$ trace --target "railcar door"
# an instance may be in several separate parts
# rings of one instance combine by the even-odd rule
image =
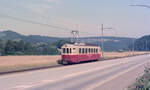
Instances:
[[[81,62],[79,60],[79,48],[76,48],[76,52],[77,58],[77,63]]]

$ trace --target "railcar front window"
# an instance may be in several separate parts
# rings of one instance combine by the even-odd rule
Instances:
[[[72,49],[70,47],[70,53],[72,53]]]
[[[96,49],[96,53],[98,53],[98,49]]]
[[[63,48],[63,53],[67,53],[64,51],[67,49]]]

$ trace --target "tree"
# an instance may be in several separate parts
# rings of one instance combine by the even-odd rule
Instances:
[[[21,41],[17,42],[17,46],[16,51],[20,51],[24,52],[25,46],[25,42],[23,40],[19,40]]]
[[[14,42],[10,40],[9,39],[6,43],[5,48],[5,54],[8,55],[14,54],[15,50],[14,46],[15,46]]]
[[[7,40],[9,41],[6,41],[5,45],[2,45],[6,47],[2,48],[1,41],[0,42],[0,56],[4,50],[4,54],[2,55],[53,55],[60,54],[60,52],[58,51],[56,46],[51,44],[45,43],[39,43],[41,42],[37,43],[33,43],[25,42],[23,40],[17,41]]]
[[[0,40],[0,56],[3,55],[4,55],[4,44],[3,40]]]
[[[69,41],[64,40],[60,40],[56,42],[52,45],[56,45],[55,46],[60,49],[63,45],[67,43],[72,43]]]

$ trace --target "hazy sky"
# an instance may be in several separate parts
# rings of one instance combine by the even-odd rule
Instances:
[[[128,5],[133,4],[141,4],[150,5],[150,0],[0,0],[0,31],[10,29],[26,35],[31,34],[37,35],[54,36],[66,37],[70,36],[70,31],[52,28],[47,26],[36,24],[30,23],[27,21],[31,21],[40,23],[53,25],[65,28],[73,29],[81,31],[80,36],[97,36],[101,34],[100,30],[101,26],[99,25],[104,24],[104,27],[111,27],[115,29],[111,30],[105,30],[104,34],[108,36],[114,36],[115,34],[114,30],[118,32],[117,33],[117,36],[136,37],[141,37],[141,36],[150,34],[150,8],[136,7],[132,7]],[[24,19],[22,20],[15,20],[16,18],[21,19]],[[10,18],[12,17],[16,17],[14,18]]]

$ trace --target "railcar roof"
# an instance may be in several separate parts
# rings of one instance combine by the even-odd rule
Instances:
[[[87,47],[100,47],[96,45],[92,45],[82,44],[66,44],[63,46],[61,47],[76,47],[80,46]]]

